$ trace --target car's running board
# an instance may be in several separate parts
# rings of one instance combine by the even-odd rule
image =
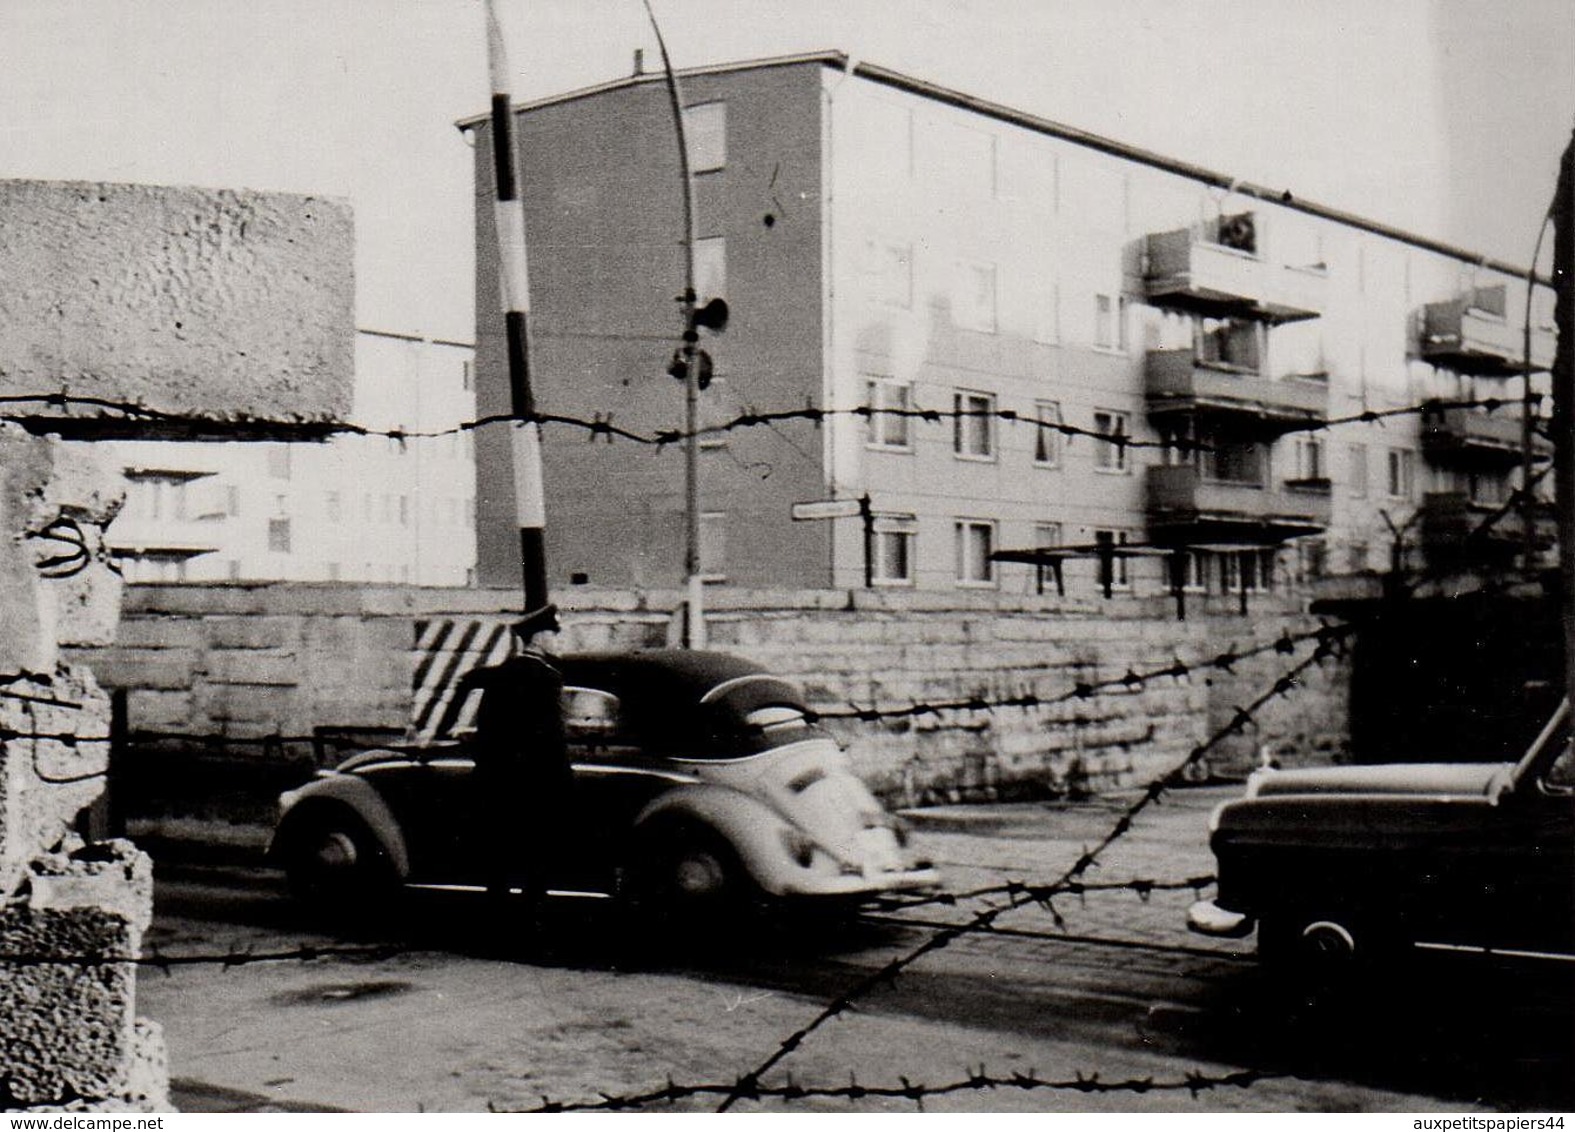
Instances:
[[[1541,951],[1429,942],[1417,942],[1413,945],[1419,949],[1470,953],[1493,957],[1546,960],[1560,962],[1575,963],[1575,955]]]
[[[418,883],[406,883],[405,888],[432,891],[476,893],[484,893],[488,891],[487,886],[462,884]],[[563,898],[596,899],[612,899],[612,894],[596,891],[557,889],[548,889],[545,894],[550,897]],[[525,890],[519,887],[513,887],[509,890],[511,895],[523,895]]]

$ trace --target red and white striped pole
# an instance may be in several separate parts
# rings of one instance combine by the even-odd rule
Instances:
[[[501,299],[505,323],[511,408],[511,448],[522,567],[525,617],[517,628],[527,644],[536,633],[557,629],[556,611],[549,602],[544,539],[545,517],[540,431],[530,379],[528,323],[529,290],[523,205],[519,196],[507,57],[494,0],[484,0],[491,95],[491,120],[496,192],[494,205]]]

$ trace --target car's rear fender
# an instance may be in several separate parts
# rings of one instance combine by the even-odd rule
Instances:
[[[283,796],[284,811],[269,851],[269,857],[273,859],[296,825],[324,812],[348,812],[361,822],[381,844],[398,880],[407,879],[410,871],[409,853],[402,831],[390,808],[370,783],[355,775],[334,774],[314,781]]]
[[[780,831],[792,827],[769,806],[734,789],[706,784],[677,786],[649,802],[637,816],[633,828],[633,843],[638,845],[644,833],[673,822],[693,822],[708,827],[724,837],[736,851],[740,862],[757,884],[773,895],[780,895],[780,859],[785,858],[785,850],[780,847]]]

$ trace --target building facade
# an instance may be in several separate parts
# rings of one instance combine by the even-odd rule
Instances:
[[[472,582],[475,557],[472,436],[468,431],[402,441],[381,436],[339,435],[321,443],[132,441],[100,442],[122,468],[127,480],[126,503],[106,533],[108,543],[128,581],[357,581],[455,586]],[[473,348],[468,344],[364,329],[356,334],[353,423],[377,431],[444,432],[474,417]]]
[[[826,416],[743,426],[706,436],[701,453],[702,570],[714,581],[753,586],[889,586],[1034,592],[1065,559],[1063,583],[1151,593],[1174,584],[1206,592],[1249,590],[1284,580],[1388,569],[1398,545],[1406,562],[1451,562],[1467,529],[1507,501],[1521,477],[1523,374],[1547,369],[1553,353],[1551,290],[1538,285],[1530,296],[1529,366],[1522,337],[1528,298],[1524,270],[829,53],[701,69],[681,74],[697,214],[696,275],[699,298],[726,297],[732,323],[700,343],[713,363],[702,423],[811,407]],[[677,139],[660,76],[638,75],[517,109],[531,268],[534,383],[542,410],[645,432],[682,427],[683,387],[665,373],[679,338],[684,235]],[[679,445],[589,444],[582,428],[546,426],[549,561],[555,582],[662,588],[682,581],[684,501]],[[518,573],[507,440],[483,433],[477,441],[478,570],[483,583],[511,584]],[[481,412],[508,411],[501,316],[478,302],[478,394]],[[795,523],[793,502],[864,499],[868,516]],[[497,289],[491,208],[478,207],[478,297]],[[492,166],[487,124],[475,122],[478,205],[489,199]],[[1419,409],[1433,399],[1503,401],[1503,407]],[[1503,554],[1519,545],[1513,522],[1499,524]],[[1039,549],[1039,563],[1001,561],[1001,553]],[[1090,547],[1112,546],[1104,578]]]

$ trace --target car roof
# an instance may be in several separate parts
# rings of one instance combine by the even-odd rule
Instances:
[[[555,659],[568,685],[598,688],[623,696],[633,693],[642,698],[664,697],[677,705],[697,705],[706,694],[719,685],[743,677],[770,674],[761,665],[730,654],[703,650],[653,649],[637,651],[610,651],[566,654]]]

